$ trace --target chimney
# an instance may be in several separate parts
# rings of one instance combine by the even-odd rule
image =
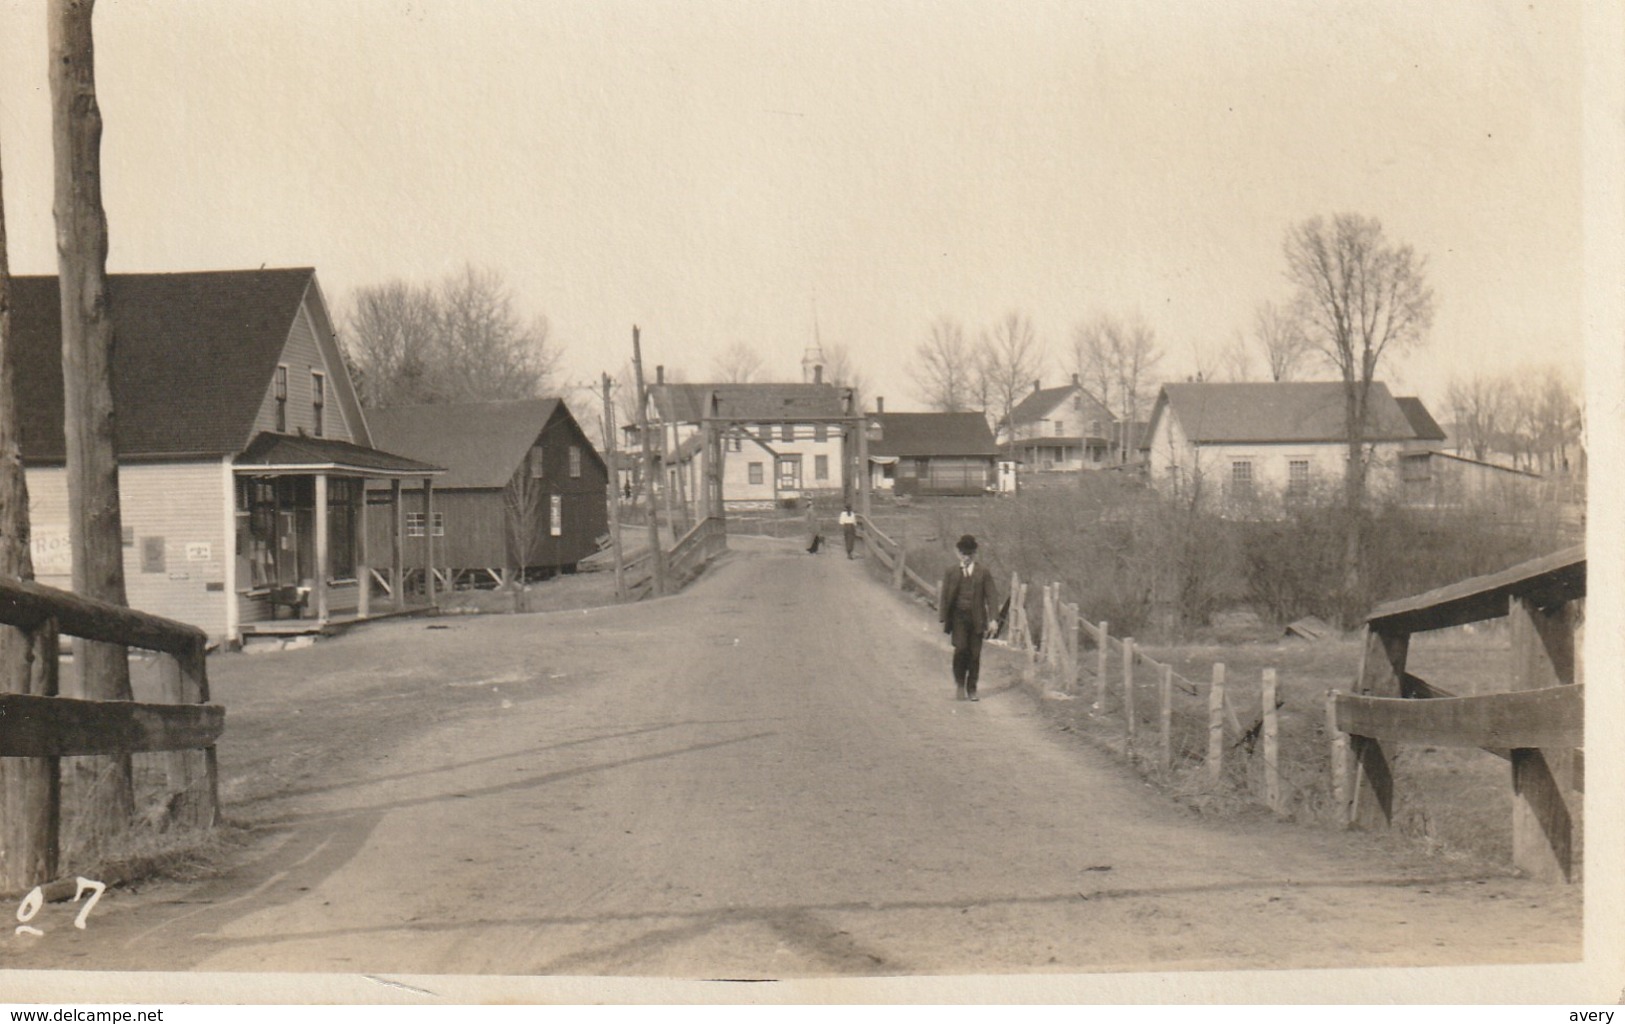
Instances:
[[[1035,393],[1041,390],[1041,380],[1035,379],[1033,383],[1033,390]]]
[[[656,381],[657,385],[664,385],[664,369],[663,365],[657,365],[656,370]]]
[[[820,364],[813,367],[814,373],[814,384],[823,384],[823,368]]]
[[[1080,385],[1079,375],[1076,373],[1071,374],[1072,385],[1076,387]]]
[[[876,399],[876,410],[877,414],[884,414],[884,397],[879,395]]]

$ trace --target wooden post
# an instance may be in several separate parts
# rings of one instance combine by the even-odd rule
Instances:
[[[314,483],[314,555],[315,563],[312,598],[317,622],[324,625],[329,619],[329,605],[328,582],[330,578],[329,511],[328,506],[329,482],[327,473],[317,473]]]
[[[1378,740],[1372,737],[1354,736],[1351,742],[1351,756],[1357,778],[1353,787],[1351,821],[1361,828],[1389,827],[1392,822],[1394,796],[1392,771],[1387,754]],[[1402,681],[1408,652],[1409,634],[1384,635],[1367,624],[1360,665],[1359,692],[1366,695],[1384,697],[1402,696]]]
[[[855,408],[854,417],[858,465],[857,469],[860,511],[866,517],[871,516],[871,494],[866,421],[860,408]],[[856,404],[855,392],[852,401]]]
[[[1213,665],[1208,705],[1208,726],[1207,773],[1210,781],[1217,782],[1223,775],[1224,731],[1225,667],[1221,662]]]
[[[1126,734],[1125,752],[1132,756],[1131,743],[1137,731],[1134,678],[1135,642],[1132,637],[1125,637],[1122,642],[1123,648],[1123,661],[1124,695],[1123,700]]]
[[[1284,813],[1280,786],[1277,700],[1278,687],[1276,669],[1266,667],[1263,671],[1262,684],[1262,723],[1266,801],[1271,811],[1277,814]]]
[[[104,129],[96,96],[91,3],[80,0],[51,0],[48,6],[49,77],[54,161],[54,199],[61,320],[64,428],[73,591],[126,607],[115,415],[112,386],[114,322],[106,271],[108,235],[101,188],[100,143]],[[131,759],[127,755],[79,761],[80,770],[96,778],[85,811],[88,856],[98,852],[103,840],[126,827],[134,813]],[[123,646],[75,639],[76,683],[68,695],[90,699],[132,700],[127,651]]]
[[[434,556],[434,542],[432,478],[425,475],[423,483],[424,536],[426,598],[430,607],[437,606],[436,591],[436,578]]]
[[[1345,826],[1349,823],[1348,776],[1348,763],[1349,751],[1347,735],[1338,728],[1336,718],[1336,702],[1339,692],[1334,689],[1327,692],[1326,700],[1326,729],[1331,742],[1330,760],[1332,801],[1336,812],[1336,821],[1339,826]]]
[[[1065,604],[1063,608],[1063,620],[1062,624],[1065,660],[1065,684],[1062,690],[1070,695],[1076,692],[1079,670],[1079,640],[1080,618],[1078,606],[1074,604]]]
[[[667,593],[666,554],[661,542],[654,500],[655,458],[650,436],[647,409],[647,392],[641,360],[640,332],[635,324],[633,330],[633,363],[637,394],[637,415],[644,467],[643,482],[651,558],[654,572],[653,581],[654,593],[658,596]]]
[[[1160,759],[1161,768],[1164,773],[1170,771],[1172,762],[1172,739],[1171,735],[1172,713],[1172,667],[1164,663],[1161,667],[1159,691]]]
[[[218,783],[215,748],[211,746],[200,750],[171,751],[163,754],[171,812],[176,823],[201,828],[211,827],[216,823],[218,811]],[[209,700],[205,650],[201,642],[184,654],[159,654],[158,671],[162,696],[165,702],[176,704],[206,704]]]
[[[1096,635],[1097,639],[1096,694],[1094,710],[1104,715],[1108,689],[1109,667],[1109,621],[1102,620],[1098,623]]]
[[[405,598],[403,552],[404,512],[401,479],[391,478],[391,566],[390,571],[393,602],[397,612],[405,609]]]
[[[366,480],[362,478],[355,481],[360,493],[358,513],[356,520],[357,542],[357,563],[355,574],[359,588],[358,599],[358,613],[362,619],[370,617],[371,597],[371,585],[368,513],[368,506]]]
[[[1053,667],[1059,663],[1059,645],[1056,641],[1059,633],[1057,609],[1060,587],[1057,582],[1044,587],[1042,608],[1043,620],[1043,659],[1046,665]]]
[[[1514,796],[1513,819],[1513,864],[1539,880],[1575,882],[1580,859],[1578,850],[1583,796],[1574,785],[1574,750],[1518,748],[1510,751]],[[1509,609],[1512,637],[1512,690],[1528,690],[1575,683],[1574,602],[1545,610],[1522,596],[1512,598]]]
[[[624,600],[626,596],[623,547],[619,509],[621,493],[619,481],[620,463],[616,446],[616,426],[611,395],[611,380],[607,372],[602,374],[601,382],[604,408],[603,419],[608,457],[606,461],[610,467],[607,498],[611,532],[612,553],[616,600]]]

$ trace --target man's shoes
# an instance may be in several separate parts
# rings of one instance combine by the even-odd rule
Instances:
[[[962,686],[957,688],[956,695],[956,700],[964,701],[968,699],[967,690]]]
[[[970,701],[975,702],[979,701],[979,697],[975,693],[971,693],[968,698]]]

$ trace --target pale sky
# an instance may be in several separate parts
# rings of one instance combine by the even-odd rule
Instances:
[[[1582,347],[1583,10],[1575,3],[1212,0],[1170,3],[1010,0],[863,2],[280,0],[224,3],[99,1],[94,28],[113,272],[311,265],[341,315],[353,288],[397,278],[426,281],[469,262],[503,272],[525,312],[547,315],[573,381],[592,381],[630,356],[630,326],[641,325],[647,359],[707,379],[714,354],[741,340],[757,348],[776,378],[795,379],[816,318],[825,343],[844,343],[888,409],[920,408],[904,366],[937,315],[955,316],[974,334],[1011,308],[1029,314],[1050,354],[1047,383],[1060,382],[1073,325],[1096,310],[1142,314],[1166,352],[1163,376],[1190,373],[1198,345],[1216,349],[1250,324],[1257,303],[1287,298],[1281,242],[1290,223],[1346,210],[1380,218],[1389,238],[1425,254],[1438,310],[1426,348],[1383,374],[1399,393],[1421,393],[1442,420],[1449,377],[1556,361],[1577,368]],[[13,273],[55,273],[44,3],[0,0],[0,142]]]

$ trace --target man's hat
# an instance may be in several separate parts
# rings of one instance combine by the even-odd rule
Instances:
[[[961,552],[972,553],[976,551],[978,546],[974,536],[967,534],[961,537],[956,544],[956,548]]]

